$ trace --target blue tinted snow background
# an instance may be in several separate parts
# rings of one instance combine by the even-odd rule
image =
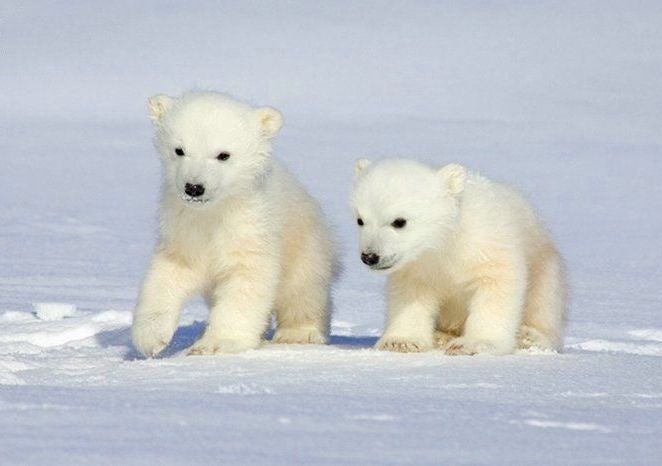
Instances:
[[[518,2],[172,2],[39,2],[3,0],[0,8],[0,464],[189,464],[193,463],[354,464],[659,464],[662,460],[662,239],[662,5],[658,2]],[[153,149],[145,99],[158,91],[174,94],[195,87],[225,90],[250,102],[278,107],[287,120],[274,151],[322,202],[342,244],[344,272],[336,287],[332,346],[323,347],[271,346],[234,356],[187,358],[182,352],[203,328],[206,310],[198,300],[187,306],[181,328],[164,359],[135,361],[129,342],[130,313],[155,240],[160,166]],[[354,158],[361,157],[408,156],[438,164],[455,161],[521,188],[540,210],[567,260],[572,290],[566,351],[558,355],[519,354],[500,358],[447,357],[439,352],[406,355],[378,353],[369,349],[381,331],[383,317],[382,278],[368,274],[356,256],[354,224],[346,206]],[[63,303],[39,308],[33,314],[33,303]]]

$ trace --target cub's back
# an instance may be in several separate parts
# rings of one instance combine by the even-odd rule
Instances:
[[[468,180],[462,200],[461,217],[462,230],[470,238],[472,243],[476,243],[487,246],[509,248],[523,248],[527,255],[532,254],[544,243],[546,245],[550,242],[547,233],[531,205],[518,190],[508,185],[489,180],[479,175],[471,174]]]

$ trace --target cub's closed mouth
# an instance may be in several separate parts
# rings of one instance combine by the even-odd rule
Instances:
[[[396,264],[392,263],[384,266],[371,266],[370,268],[374,270],[387,270],[391,268]]]
[[[205,199],[187,196],[182,196],[182,199],[187,202],[192,203],[206,203],[210,201],[210,199]]]

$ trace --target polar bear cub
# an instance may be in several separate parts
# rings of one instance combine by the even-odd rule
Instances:
[[[329,289],[334,271],[334,246],[319,206],[286,169],[271,156],[271,140],[281,128],[282,115],[272,107],[254,108],[217,92],[190,92],[178,98],[157,95],[149,99],[149,110],[155,126],[155,145],[161,157],[164,169],[161,209],[160,242],[145,279],[134,315],[132,334],[135,348],[146,357],[156,356],[168,345],[176,329],[181,308],[186,299],[201,292],[211,309],[206,330],[188,353],[197,355],[236,352],[258,347],[275,310],[277,326],[273,341],[283,343],[326,343],[329,321]]]
[[[490,181],[453,163],[437,170],[411,160],[385,160],[373,163],[362,158],[355,163],[356,178],[350,203],[359,226],[361,260],[373,270],[389,275],[387,290],[388,309],[384,334],[377,343],[377,349],[406,352],[425,351],[437,345],[451,355],[484,353],[507,354],[518,348],[561,349],[566,291],[562,263],[552,241],[528,203],[513,188]]]

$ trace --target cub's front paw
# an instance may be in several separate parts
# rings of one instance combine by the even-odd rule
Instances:
[[[188,351],[188,355],[207,355],[222,354],[237,353],[256,348],[260,344],[255,342],[239,339],[219,338],[211,337],[207,335],[203,335]]]
[[[158,356],[167,346],[171,340],[175,330],[175,326],[169,324],[158,319],[143,319],[139,318],[134,320],[132,327],[132,338],[133,344],[137,351],[141,353],[144,357],[150,358]]]
[[[406,353],[427,351],[427,350],[431,349],[432,345],[424,341],[404,338],[392,337],[382,337],[376,344],[376,349],[386,351],[401,352]]]
[[[449,342],[456,338],[458,334],[454,334],[442,331],[437,330],[434,334],[434,339],[435,343],[438,348],[445,349]]]
[[[282,344],[327,344],[327,337],[315,327],[302,327],[300,328],[291,328],[277,329],[272,339],[272,342]]]
[[[489,341],[472,339],[464,337],[459,337],[451,340],[446,344],[445,349],[446,354],[451,355],[465,355],[488,354],[496,355],[510,353],[503,345],[497,345]]]
[[[554,351],[558,351],[560,348],[560,342],[550,338],[536,329],[528,326],[522,326],[518,335],[518,348],[525,350]]]

